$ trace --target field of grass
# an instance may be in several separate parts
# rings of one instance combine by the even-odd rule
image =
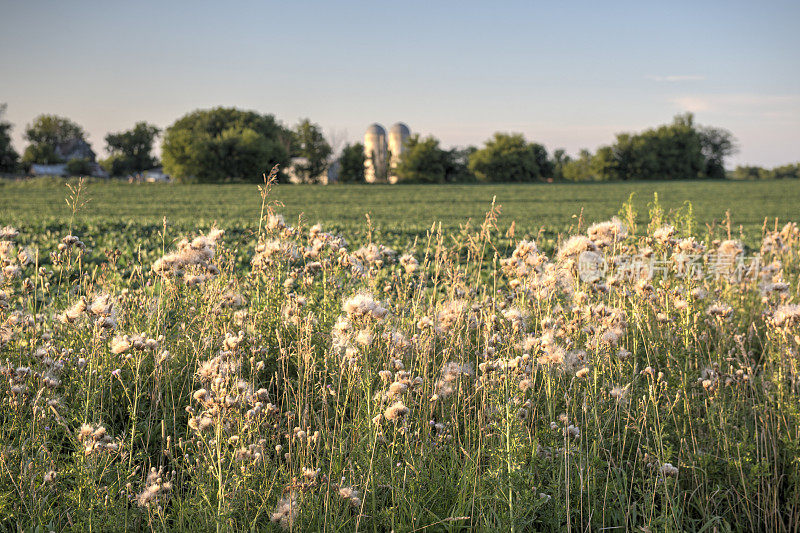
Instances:
[[[0,530],[13,531],[632,531],[799,531],[800,517],[800,231],[797,226],[800,184],[793,182],[732,182],[572,185],[274,187],[263,197],[255,186],[78,185],[43,181],[0,184]]]
[[[721,222],[729,209],[734,227],[743,226],[749,239],[759,237],[765,218],[785,221],[797,216],[797,207],[800,203],[800,182],[787,180],[756,182],[677,182],[582,184],[531,184],[392,186],[358,185],[322,187],[314,186],[278,185],[271,190],[274,198],[284,204],[281,210],[287,220],[296,221],[299,216],[308,224],[320,222],[330,228],[348,232],[361,231],[366,225],[365,214],[369,214],[375,227],[390,234],[423,236],[433,222],[441,222],[445,232],[453,232],[468,220],[480,223],[495,197],[502,209],[499,225],[506,228],[514,221],[519,234],[535,234],[542,228],[551,233],[567,231],[582,213],[585,220],[602,220],[616,214],[632,192],[642,221],[647,218],[647,207],[655,192],[665,209],[679,209],[689,200],[699,224]],[[215,221],[227,228],[251,226],[258,216],[260,199],[255,185],[198,185],[188,186],[153,184],[89,184],[86,195],[91,201],[79,216],[78,221],[109,223],[161,224],[163,218],[182,228],[207,228]],[[64,201],[66,193],[62,180],[46,180],[39,182],[0,182],[0,218],[4,222],[37,229],[69,218],[69,208]]]

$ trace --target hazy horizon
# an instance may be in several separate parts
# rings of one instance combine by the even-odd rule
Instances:
[[[729,129],[737,139],[740,150],[728,164],[777,165],[800,161],[800,70],[798,65],[800,5],[782,1],[758,6],[738,2],[676,3],[659,7],[627,2],[604,5],[580,1],[563,6],[508,2],[502,4],[406,2],[402,4],[297,2],[289,4],[237,2],[224,4],[192,2],[111,5],[97,2],[2,2],[0,31],[0,103],[7,102],[15,147],[22,153],[24,127],[41,113],[64,115],[84,127],[97,154],[104,154],[105,133],[124,130],[143,120],[163,128],[194,109],[229,105],[271,114],[289,126],[306,117],[321,125],[334,144],[359,141],[369,123],[406,122],[414,133],[437,136],[445,146],[480,145],[496,131],[518,132],[552,150],[563,147],[571,154],[613,142],[615,133],[639,130],[670,122],[675,114],[694,111],[697,123]]]

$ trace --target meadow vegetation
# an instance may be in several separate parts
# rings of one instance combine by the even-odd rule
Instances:
[[[800,523],[800,230],[790,219],[797,187],[782,183],[697,183],[657,185],[445,187],[372,187],[250,187],[89,185],[79,181],[65,191],[45,183],[0,185],[0,517],[7,530],[366,531],[582,531],[609,528],[646,531],[796,531]]]

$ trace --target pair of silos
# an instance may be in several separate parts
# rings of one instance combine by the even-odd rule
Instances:
[[[397,180],[392,171],[397,165],[405,148],[405,143],[410,134],[408,126],[402,123],[396,123],[391,127],[387,136],[386,130],[379,124],[375,123],[367,128],[364,138],[365,168],[365,181],[371,183],[388,181],[393,182]]]

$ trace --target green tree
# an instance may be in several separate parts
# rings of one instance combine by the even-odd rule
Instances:
[[[515,134],[495,133],[492,139],[487,141],[484,148],[478,150],[471,154],[469,160],[469,168],[481,181],[510,181],[519,182],[539,180],[552,177],[553,171],[552,164],[548,159],[546,149],[542,145],[534,143],[527,143],[522,134]]]
[[[800,163],[781,165],[770,169],[758,166],[737,166],[734,170],[729,173],[728,177],[735,180],[778,179],[800,179]]]
[[[7,104],[0,104],[0,172],[15,172],[18,168],[19,154],[14,150],[10,133],[13,124],[1,119],[7,110]]]
[[[695,178],[720,178],[725,176],[723,159],[735,150],[733,139],[730,133],[725,130],[699,127],[694,124],[694,118],[691,113],[676,116],[671,124],[664,125],[635,134],[627,133],[618,134],[613,145],[599,148],[591,166],[600,180],[690,179]]]
[[[364,166],[366,161],[366,157],[364,153],[364,146],[360,143],[356,143],[352,145],[349,144],[345,145],[339,158],[340,167],[339,172],[339,182],[352,182],[363,183],[365,180]]]
[[[51,115],[40,115],[32,123],[27,126],[24,137],[30,143],[26,148],[23,155],[23,163],[55,164],[64,162],[63,158],[58,154],[58,147],[75,140],[86,141],[85,133],[81,127],[67,118]]]
[[[73,158],[66,162],[66,170],[69,176],[84,176],[92,174],[92,164],[87,158]]]
[[[105,135],[106,148],[110,155],[106,160],[102,162],[102,166],[111,174],[116,176],[142,172],[156,166],[158,161],[152,156],[153,143],[161,131],[158,127],[139,121],[131,130]]]
[[[445,182],[451,183],[466,182],[473,182],[477,181],[475,174],[469,168],[469,157],[478,149],[472,145],[462,149],[456,148],[451,149],[447,153],[445,173]]]
[[[292,134],[277,122],[272,115],[262,115],[252,111],[244,111],[234,108],[217,107],[209,110],[197,110],[179,119],[165,131],[162,148],[162,160],[165,171],[179,181],[194,180],[202,182],[216,182],[234,179],[257,181],[276,164],[285,165],[288,160]]]
[[[705,176],[709,178],[720,179],[726,177],[724,162],[725,158],[736,153],[737,149],[733,136],[729,131],[717,128],[704,127],[699,129],[701,148],[702,153],[705,158]]]
[[[293,132],[292,157],[304,158],[304,162],[294,164],[296,174],[302,178],[304,182],[313,182],[326,171],[329,163],[329,158],[332,153],[331,145],[327,142],[320,126],[313,123],[308,119],[302,119]]]
[[[768,170],[758,166],[743,166],[739,165],[730,173],[730,179],[739,180],[743,180],[764,179],[768,177]]]
[[[796,163],[794,164],[788,164],[773,168],[770,172],[772,179],[796,179],[800,178],[800,163]]]
[[[431,136],[421,139],[418,134],[413,134],[405,142],[405,149],[394,172],[400,182],[417,183],[441,183],[445,181],[448,169],[452,166],[450,161],[451,153],[440,148],[438,140]]]
[[[594,159],[590,151],[583,148],[576,159],[570,158],[563,164],[561,172],[563,180],[576,182],[587,181],[591,181],[596,179],[593,167]]]
[[[568,155],[564,149],[556,149],[553,153],[551,160],[551,165],[553,169],[553,176],[554,180],[559,181],[564,179],[564,169],[573,159]]]

